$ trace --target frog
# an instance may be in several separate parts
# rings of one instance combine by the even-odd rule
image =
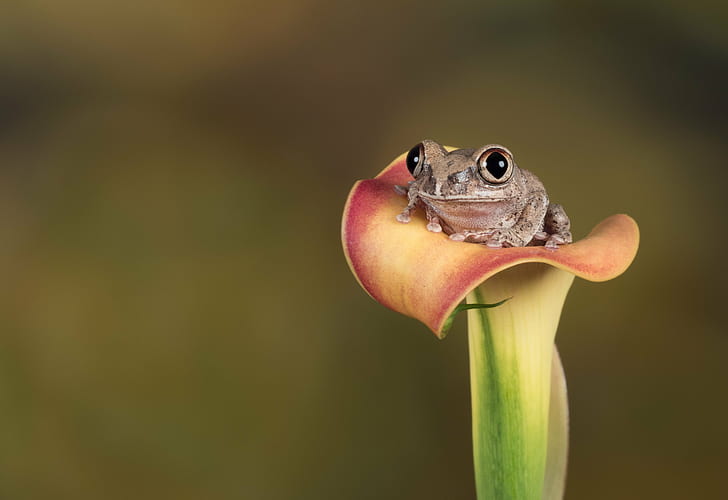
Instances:
[[[417,207],[423,208],[427,220],[426,229],[434,233],[444,233],[453,241],[483,244],[490,248],[520,247],[541,245],[553,250],[572,242],[570,220],[562,206],[551,202],[541,181],[532,172],[518,167],[510,150],[500,144],[490,144],[477,148],[448,150],[434,140],[424,140],[409,151],[405,160],[406,167],[413,178],[406,186],[396,185],[395,192],[408,198],[407,206],[395,217],[398,222],[408,223]]]

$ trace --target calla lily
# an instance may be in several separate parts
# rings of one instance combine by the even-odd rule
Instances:
[[[407,201],[395,192],[395,185],[404,185],[411,179],[402,154],[373,179],[356,182],[349,195],[343,215],[342,236],[344,251],[354,275],[370,296],[385,306],[422,322],[443,339],[455,313],[464,299],[473,308],[468,311],[468,319],[476,490],[480,499],[555,499],[563,497],[568,437],[568,417],[565,378],[553,341],[564,302],[575,275],[593,282],[612,279],[626,270],[636,255],[640,235],[635,221],[627,215],[614,215],[599,223],[585,239],[553,250],[541,246],[491,249],[484,245],[451,241],[444,235],[427,231],[425,217],[416,215],[408,225],[395,221]]]

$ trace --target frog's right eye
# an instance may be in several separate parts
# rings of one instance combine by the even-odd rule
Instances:
[[[417,177],[422,170],[422,166],[424,162],[424,148],[422,142],[411,149],[407,155],[406,160],[406,165],[409,171],[413,177]]]
[[[488,182],[492,184],[502,184],[509,180],[513,173],[513,163],[512,159],[507,151],[496,147],[486,150],[479,158],[477,162],[481,176]]]

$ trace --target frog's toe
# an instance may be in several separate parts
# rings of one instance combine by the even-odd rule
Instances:
[[[488,239],[485,243],[486,246],[490,248],[501,248],[504,246],[504,242],[500,241],[499,239],[495,239],[491,238],[492,239]]]
[[[449,239],[453,241],[457,241],[460,242],[465,241],[466,237],[463,233],[453,233],[449,235]]]
[[[442,228],[440,224],[438,222],[432,221],[428,223],[426,227],[428,231],[430,231],[436,233],[442,232]]]
[[[409,213],[405,212],[402,212],[396,216],[396,220],[401,223],[409,223],[410,221],[410,217]]]
[[[393,189],[398,195],[406,195],[408,192],[408,186],[395,185],[394,184]]]
[[[560,246],[570,242],[565,237],[559,234],[552,234],[545,243],[545,247],[551,249],[556,249]]]
[[[548,232],[542,231],[538,231],[540,232],[535,233],[533,237],[534,240],[543,241],[544,241],[548,240],[549,236]]]

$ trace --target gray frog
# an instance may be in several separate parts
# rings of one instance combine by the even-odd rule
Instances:
[[[501,145],[489,145],[474,149],[460,149],[449,152],[435,141],[426,140],[413,148],[407,155],[406,166],[415,179],[406,186],[396,186],[396,192],[408,196],[409,204],[396,218],[400,223],[410,222],[410,215],[418,204],[424,207],[429,231],[448,233],[450,240],[482,243],[492,248],[543,245],[550,249],[572,242],[569,219],[561,205],[550,203],[543,185],[534,174],[517,166],[510,151]]]

